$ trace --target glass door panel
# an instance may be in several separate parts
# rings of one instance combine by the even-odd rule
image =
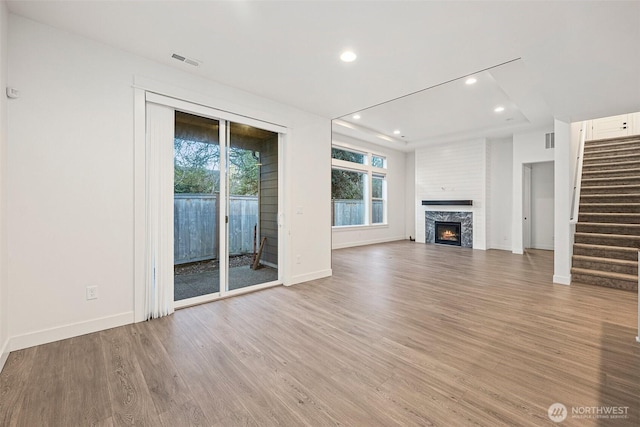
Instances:
[[[228,290],[232,290],[278,280],[278,133],[260,129],[247,125],[230,122],[229,126],[227,170],[228,176],[228,225],[227,242],[229,258],[228,267]]]
[[[174,300],[177,301],[220,292],[220,263],[221,259],[220,230],[220,208],[221,204],[220,189],[221,182],[220,167],[220,123],[216,120],[175,111],[174,159]]]

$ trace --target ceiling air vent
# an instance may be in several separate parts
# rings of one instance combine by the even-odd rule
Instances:
[[[545,136],[545,148],[548,149],[553,149],[555,146],[555,142],[554,133],[546,133]]]
[[[189,64],[193,66],[199,66],[200,64],[200,62],[196,60],[190,59],[178,54],[174,53],[171,57],[182,62]]]

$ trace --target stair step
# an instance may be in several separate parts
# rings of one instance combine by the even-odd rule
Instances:
[[[578,218],[578,222],[591,223],[601,223],[624,224],[640,224],[640,213],[616,212],[580,212]]]
[[[640,236],[632,235],[609,234],[588,232],[581,232],[577,231],[574,236],[575,243],[606,245],[622,247],[629,247],[639,249],[640,247]]]
[[[603,272],[589,269],[575,268],[571,268],[572,278],[572,282],[602,286],[626,290],[633,291],[637,291],[638,283],[638,277],[633,275],[609,272]]]
[[[633,135],[618,137],[607,138],[588,140],[585,141],[585,146],[588,145],[590,146],[602,144],[607,144],[616,142],[635,141],[640,141],[640,134],[635,134]]]
[[[581,202],[579,206],[579,218],[586,214],[611,214],[615,215],[622,214],[637,214],[640,210],[640,195],[636,197],[637,203],[582,203],[583,198],[581,196]],[[589,222],[600,222],[598,221],[586,221]]]
[[[640,203],[640,189],[637,194],[632,193],[622,194],[611,193],[601,194],[585,194],[581,192],[580,197],[580,203],[610,203],[617,204]]]
[[[638,262],[638,249],[629,247],[611,246],[593,244],[575,243],[573,249],[573,255],[581,255],[605,258],[634,261]]]
[[[583,170],[583,175],[582,173],[583,180],[591,178],[596,178],[600,177],[604,178],[609,177],[619,177],[640,176],[640,166],[636,168],[616,169],[610,169],[588,170]]]
[[[574,238],[572,265],[572,282],[596,285],[629,290],[638,290],[638,262],[640,243],[640,134],[628,137],[586,141],[584,149],[578,221]]]
[[[585,185],[581,187],[581,195],[586,194],[586,195],[593,194],[629,194],[633,195],[640,194],[640,184],[633,184],[631,185]]]
[[[637,281],[638,269],[638,264],[637,260],[633,261],[629,260],[622,260],[589,256],[579,255],[574,255],[572,258],[574,268],[579,268],[618,273],[632,275],[636,276]]]
[[[635,146],[629,146],[621,148],[613,148],[605,149],[597,151],[586,151],[583,153],[584,159],[596,157],[610,157],[625,156],[630,155],[637,154],[639,149]]]
[[[588,186],[614,185],[640,185],[640,175],[634,175],[636,176],[615,177],[593,178],[582,178],[582,185]]]
[[[618,148],[633,147],[640,148],[640,139],[633,139],[631,140],[626,140],[622,141],[618,140],[601,143],[592,143],[591,141],[585,142],[584,151],[590,153],[602,150],[606,150],[614,148]]]
[[[592,153],[594,154],[588,156],[586,155],[583,156],[583,164],[602,163],[606,162],[609,163],[613,163],[617,161],[633,161],[640,160],[640,153],[637,149],[635,152],[626,153],[626,154],[613,155],[608,153],[606,154],[596,156],[597,153]]]
[[[576,231],[580,232],[593,233],[606,234],[623,235],[636,236],[640,237],[640,224],[631,224],[609,223],[577,222]]]
[[[633,160],[629,161],[609,162],[583,164],[583,171],[600,170],[608,170],[623,169],[640,168],[640,160]]]

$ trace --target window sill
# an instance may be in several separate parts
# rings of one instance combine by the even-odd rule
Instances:
[[[332,226],[332,231],[346,231],[363,230],[380,229],[384,229],[389,228],[389,226],[386,222],[385,224],[363,225],[336,226]]]

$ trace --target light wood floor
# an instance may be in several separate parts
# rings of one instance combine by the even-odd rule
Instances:
[[[584,285],[564,286],[552,284],[552,252],[532,251],[523,257],[500,251],[484,251],[402,242],[334,251],[332,277],[288,288],[280,287],[178,311],[170,317],[100,332],[12,353],[0,377],[0,421],[2,426],[148,425],[153,426],[213,425],[218,426],[392,426],[437,425],[441,426],[640,425],[640,344],[636,343],[637,296],[630,292]],[[567,419],[562,425],[549,421],[547,408],[557,401],[568,407],[628,406],[628,420]]]

